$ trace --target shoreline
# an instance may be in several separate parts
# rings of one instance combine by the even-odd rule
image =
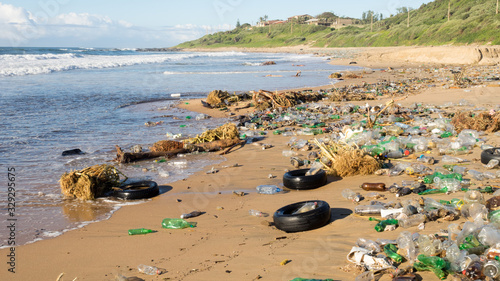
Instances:
[[[289,159],[281,156],[281,149],[290,138],[271,135],[263,142],[275,145],[273,149],[263,150],[256,146],[248,145],[225,156],[226,161],[218,165],[220,172],[216,174],[205,174],[208,167],[183,180],[160,186],[165,193],[148,202],[118,210],[107,220],[94,223],[52,239],[48,239],[16,248],[19,258],[19,270],[12,280],[54,280],[62,271],[70,281],[77,276],[79,280],[114,280],[114,275],[119,271],[126,276],[136,276],[149,280],[161,280],[166,277],[176,280],[215,280],[223,277],[233,280],[253,280],[259,276],[264,280],[289,280],[295,277],[355,279],[351,272],[339,272],[339,267],[347,264],[345,257],[358,236],[373,239],[381,236],[373,232],[371,223],[359,224],[359,218],[341,215],[354,206],[339,195],[343,187],[355,187],[366,181],[390,181],[378,176],[356,176],[343,180],[329,179],[327,186],[310,192],[293,191],[283,194],[266,196],[250,192],[242,197],[231,194],[232,190],[253,190],[259,184],[278,184],[285,169],[290,169]],[[248,215],[248,209],[257,209],[272,214],[278,207],[294,202],[306,200],[326,200],[339,211],[329,225],[318,230],[295,234],[287,234],[265,225],[264,221],[272,221],[272,217],[255,218]],[[472,88],[468,93],[461,89],[433,89],[421,94],[409,96],[402,104],[409,104],[426,100],[435,102],[465,98],[475,100],[482,105],[491,105],[497,96],[494,88]],[[184,230],[166,230],[160,228],[161,219],[175,216],[198,209],[207,213],[189,220],[199,222],[196,228]],[[166,268],[168,272],[156,278],[137,273],[136,266],[141,263]],[[394,79],[401,74],[373,71],[374,76],[342,81],[343,84],[360,83],[382,79]],[[131,228],[153,228],[159,232],[142,236],[128,236],[126,231]],[[347,222],[358,223],[355,233],[350,232],[342,226]],[[203,113],[191,100],[188,110]],[[354,104],[373,103],[383,103],[384,99],[372,101],[351,102]],[[429,226],[425,232],[437,231],[438,224]],[[290,265],[280,266],[280,260],[291,259]],[[0,255],[6,256],[8,250],[0,249]],[[221,168],[236,163],[241,167]],[[313,261],[313,270],[306,265]],[[267,178],[270,173],[277,177],[272,179]],[[0,276],[7,276],[5,269]],[[451,194],[442,198],[454,198]],[[433,276],[422,272],[421,276]],[[350,237],[344,242],[342,237]],[[388,64],[384,68],[395,66]],[[283,236],[288,238],[276,239]]]
[[[500,45],[494,45],[440,46],[409,46],[387,47],[359,47],[333,48],[320,48],[310,47],[306,45],[297,45],[299,46],[269,48],[263,47],[252,48],[246,47],[195,48],[178,49],[181,51],[206,52],[224,52],[229,51],[277,53],[316,54],[322,56],[341,56],[336,59],[336,63],[344,64],[349,64],[353,59],[360,60],[365,67],[392,67],[428,65],[438,65],[442,64],[451,65],[500,65]]]

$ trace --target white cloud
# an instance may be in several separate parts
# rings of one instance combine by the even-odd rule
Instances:
[[[107,16],[84,13],[75,13],[59,14],[49,17],[45,14],[37,17],[23,8],[0,3],[0,45],[5,46],[68,46],[91,47],[162,47],[171,46],[188,40],[192,40],[213,32],[230,29],[229,25],[214,26],[178,25],[171,27],[147,28],[135,26],[128,22],[121,20],[113,20]]]

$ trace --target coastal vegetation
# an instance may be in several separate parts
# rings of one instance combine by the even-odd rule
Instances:
[[[500,15],[497,11],[497,0],[437,0],[423,5],[416,9],[409,7],[401,7],[397,9],[397,14],[384,18],[382,14],[378,14],[371,11],[364,12],[362,19],[351,19],[353,23],[344,26],[334,25],[314,25],[305,21],[291,20],[259,27],[243,23],[233,30],[206,35],[201,38],[183,43],[175,47],[183,48],[253,47],[276,47],[300,45],[308,45],[314,47],[365,47],[417,45],[474,44],[500,44]],[[333,22],[335,15],[329,11],[317,16],[318,20],[325,16],[324,23]],[[260,20],[267,19],[267,16]]]

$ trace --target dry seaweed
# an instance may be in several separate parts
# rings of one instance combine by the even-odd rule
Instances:
[[[162,140],[153,144],[153,146],[149,149],[153,152],[166,152],[175,150],[180,149],[182,149],[184,145],[182,142],[180,142],[169,140]]]
[[[193,138],[185,140],[186,143],[197,144],[195,143],[213,142],[211,141],[230,139],[239,138],[239,132],[235,124],[231,123],[227,123],[215,129],[205,131],[205,132]]]
[[[228,92],[226,91],[216,90],[212,90],[207,97],[207,103],[211,106],[215,108],[220,108],[226,106],[225,102],[224,101],[228,99],[230,96]]]
[[[97,165],[78,171],[73,171],[63,174],[60,179],[60,185],[62,193],[67,196],[84,200],[92,200],[103,195],[114,186],[119,186],[121,182],[119,176],[123,176],[125,181],[127,177],[113,166],[104,164],[102,165]]]
[[[483,112],[479,113],[467,112],[457,112],[451,121],[451,124],[454,125],[456,131],[460,132],[465,129],[470,129],[480,131],[495,132],[500,130],[500,112]]]
[[[367,154],[367,152],[354,145],[343,143],[334,143],[324,144],[315,139],[315,143],[320,147],[322,159],[323,158],[329,159],[329,163],[324,163],[322,162],[327,174],[343,177],[358,175],[367,175],[372,174],[381,167],[380,162],[371,156]]]

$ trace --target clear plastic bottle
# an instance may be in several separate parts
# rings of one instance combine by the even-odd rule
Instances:
[[[249,209],[249,213],[251,216],[262,217],[263,215],[263,213],[257,210],[255,210],[251,209],[250,211]]]
[[[385,208],[383,205],[358,205],[360,206],[356,206],[354,212],[359,215],[379,215],[381,214],[381,210]]]
[[[377,253],[381,252],[381,248],[379,244],[372,240],[367,239],[363,238],[358,238],[356,245],[362,248],[364,248],[371,251],[375,253]]]
[[[422,155],[417,158],[417,161],[422,162],[427,164],[431,164],[431,165],[435,163],[435,159],[433,157],[427,156],[426,156],[422,154]]]
[[[345,199],[350,200],[354,202],[358,202],[361,201],[362,197],[362,196],[358,194],[351,190],[352,189],[347,188],[342,191],[342,195]]]
[[[193,211],[189,213],[182,214],[180,217],[182,219],[190,218],[199,216],[203,213],[201,211],[195,210],[197,211]]]
[[[282,190],[275,185],[260,185],[256,187],[257,192],[261,194],[273,194],[277,193],[281,191]]]
[[[138,266],[138,271],[145,274],[150,275],[159,275],[163,273],[164,272],[160,269],[154,266],[150,266],[141,264],[141,265]]]
[[[295,214],[304,213],[313,210],[317,208],[318,204],[317,202],[307,202],[298,209],[291,214]]]
[[[282,153],[283,156],[286,157],[291,157],[296,155],[298,154],[294,151],[290,150],[283,150]]]
[[[482,272],[485,276],[492,278],[494,280],[498,280],[500,276],[500,264],[498,261],[494,260],[489,260],[483,265]]]
[[[453,166],[453,168],[452,172],[455,173],[459,173],[463,175],[466,172],[467,168],[463,166],[459,166],[455,165],[457,166]]]
[[[488,162],[489,163],[483,166],[488,169],[492,169],[498,166],[499,164],[499,160],[495,159],[492,159]]]
[[[416,214],[404,219],[399,220],[398,225],[403,228],[408,228],[414,226],[416,226],[426,221],[426,216],[422,214]]]
[[[474,170],[468,170],[467,174],[471,176],[475,179],[479,181],[483,180],[484,178],[483,174],[481,172]]]

